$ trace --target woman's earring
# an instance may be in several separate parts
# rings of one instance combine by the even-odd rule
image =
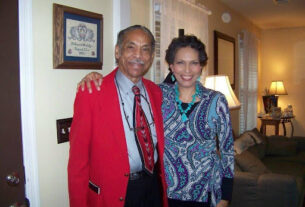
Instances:
[[[198,82],[199,80],[199,83],[201,79],[200,75],[197,79]]]
[[[172,73],[171,78],[172,82],[176,81],[175,80],[175,77]]]

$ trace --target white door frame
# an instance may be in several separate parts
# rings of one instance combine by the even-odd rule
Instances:
[[[129,26],[130,26],[130,0],[113,0],[113,45],[115,46],[117,39],[117,35],[119,32],[121,30]],[[115,60],[113,60],[113,65],[115,65]]]
[[[39,187],[38,178],[38,169],[37,154],[36,139],[35,110],[34,87],[33,48],[32,29],[32,0],[19,0],[19,50],[20,66],[19,70],[20,74],[20,85],[21,117],[22,133],[23,155],[23,159],[25,174],[25,196],[29,199],[31,207],[39,207],[40,205]]]

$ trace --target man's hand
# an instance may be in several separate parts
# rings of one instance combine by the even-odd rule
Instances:
[[[229,203],[229,201],[225,200],[220,200],[220,202],[215,206],[218,207],[228,207]]]
[[[77,89],[78,91],[80,87],[83,92],[85,89],[85,85],[90,93],[92,93],[91,82],[92,80],[97,90],[99,91],[103,80],[103,75],[99,73],[95,72],[92,72],[88,74],[77,84]]]

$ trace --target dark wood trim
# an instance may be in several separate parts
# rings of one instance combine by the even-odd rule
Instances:
[[[219,54],[218,47],[218,39],[222,39],[230,42],[233,43],[233,80],[233,84],[231,84],[232,89],[235,89],[235,82],[236,76],[235,78],[236,71],[235,73],[236,68],[235,51],[236,53],[235,42],[235,38],[229,36],[223,33],[219,32],[215,30],[214,31],[214,75],[217,75],[219,71],[218,70],[218,52]]]

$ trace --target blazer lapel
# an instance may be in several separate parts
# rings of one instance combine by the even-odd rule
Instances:
[[[104,94],[102,101],[103,102],[101,107],[105,107],[106,110],[102,110],[106,113],[105,114],[108,119],[108,127],[110,128],[105,130],[111,130],[111,131],[114,136],[110,138],[117,143],[116,146],[118,147],[116,151],[121,152],[121,156],[126,156],[126,153],[128,156],[127,150],[127,146],[126,142],[124,129],[122,119],[120,108],[120,104],[119,102],[117,90],[114,79],[116,74],[117,68],[107,76],[104,79],[101,90],[105,93]]]

